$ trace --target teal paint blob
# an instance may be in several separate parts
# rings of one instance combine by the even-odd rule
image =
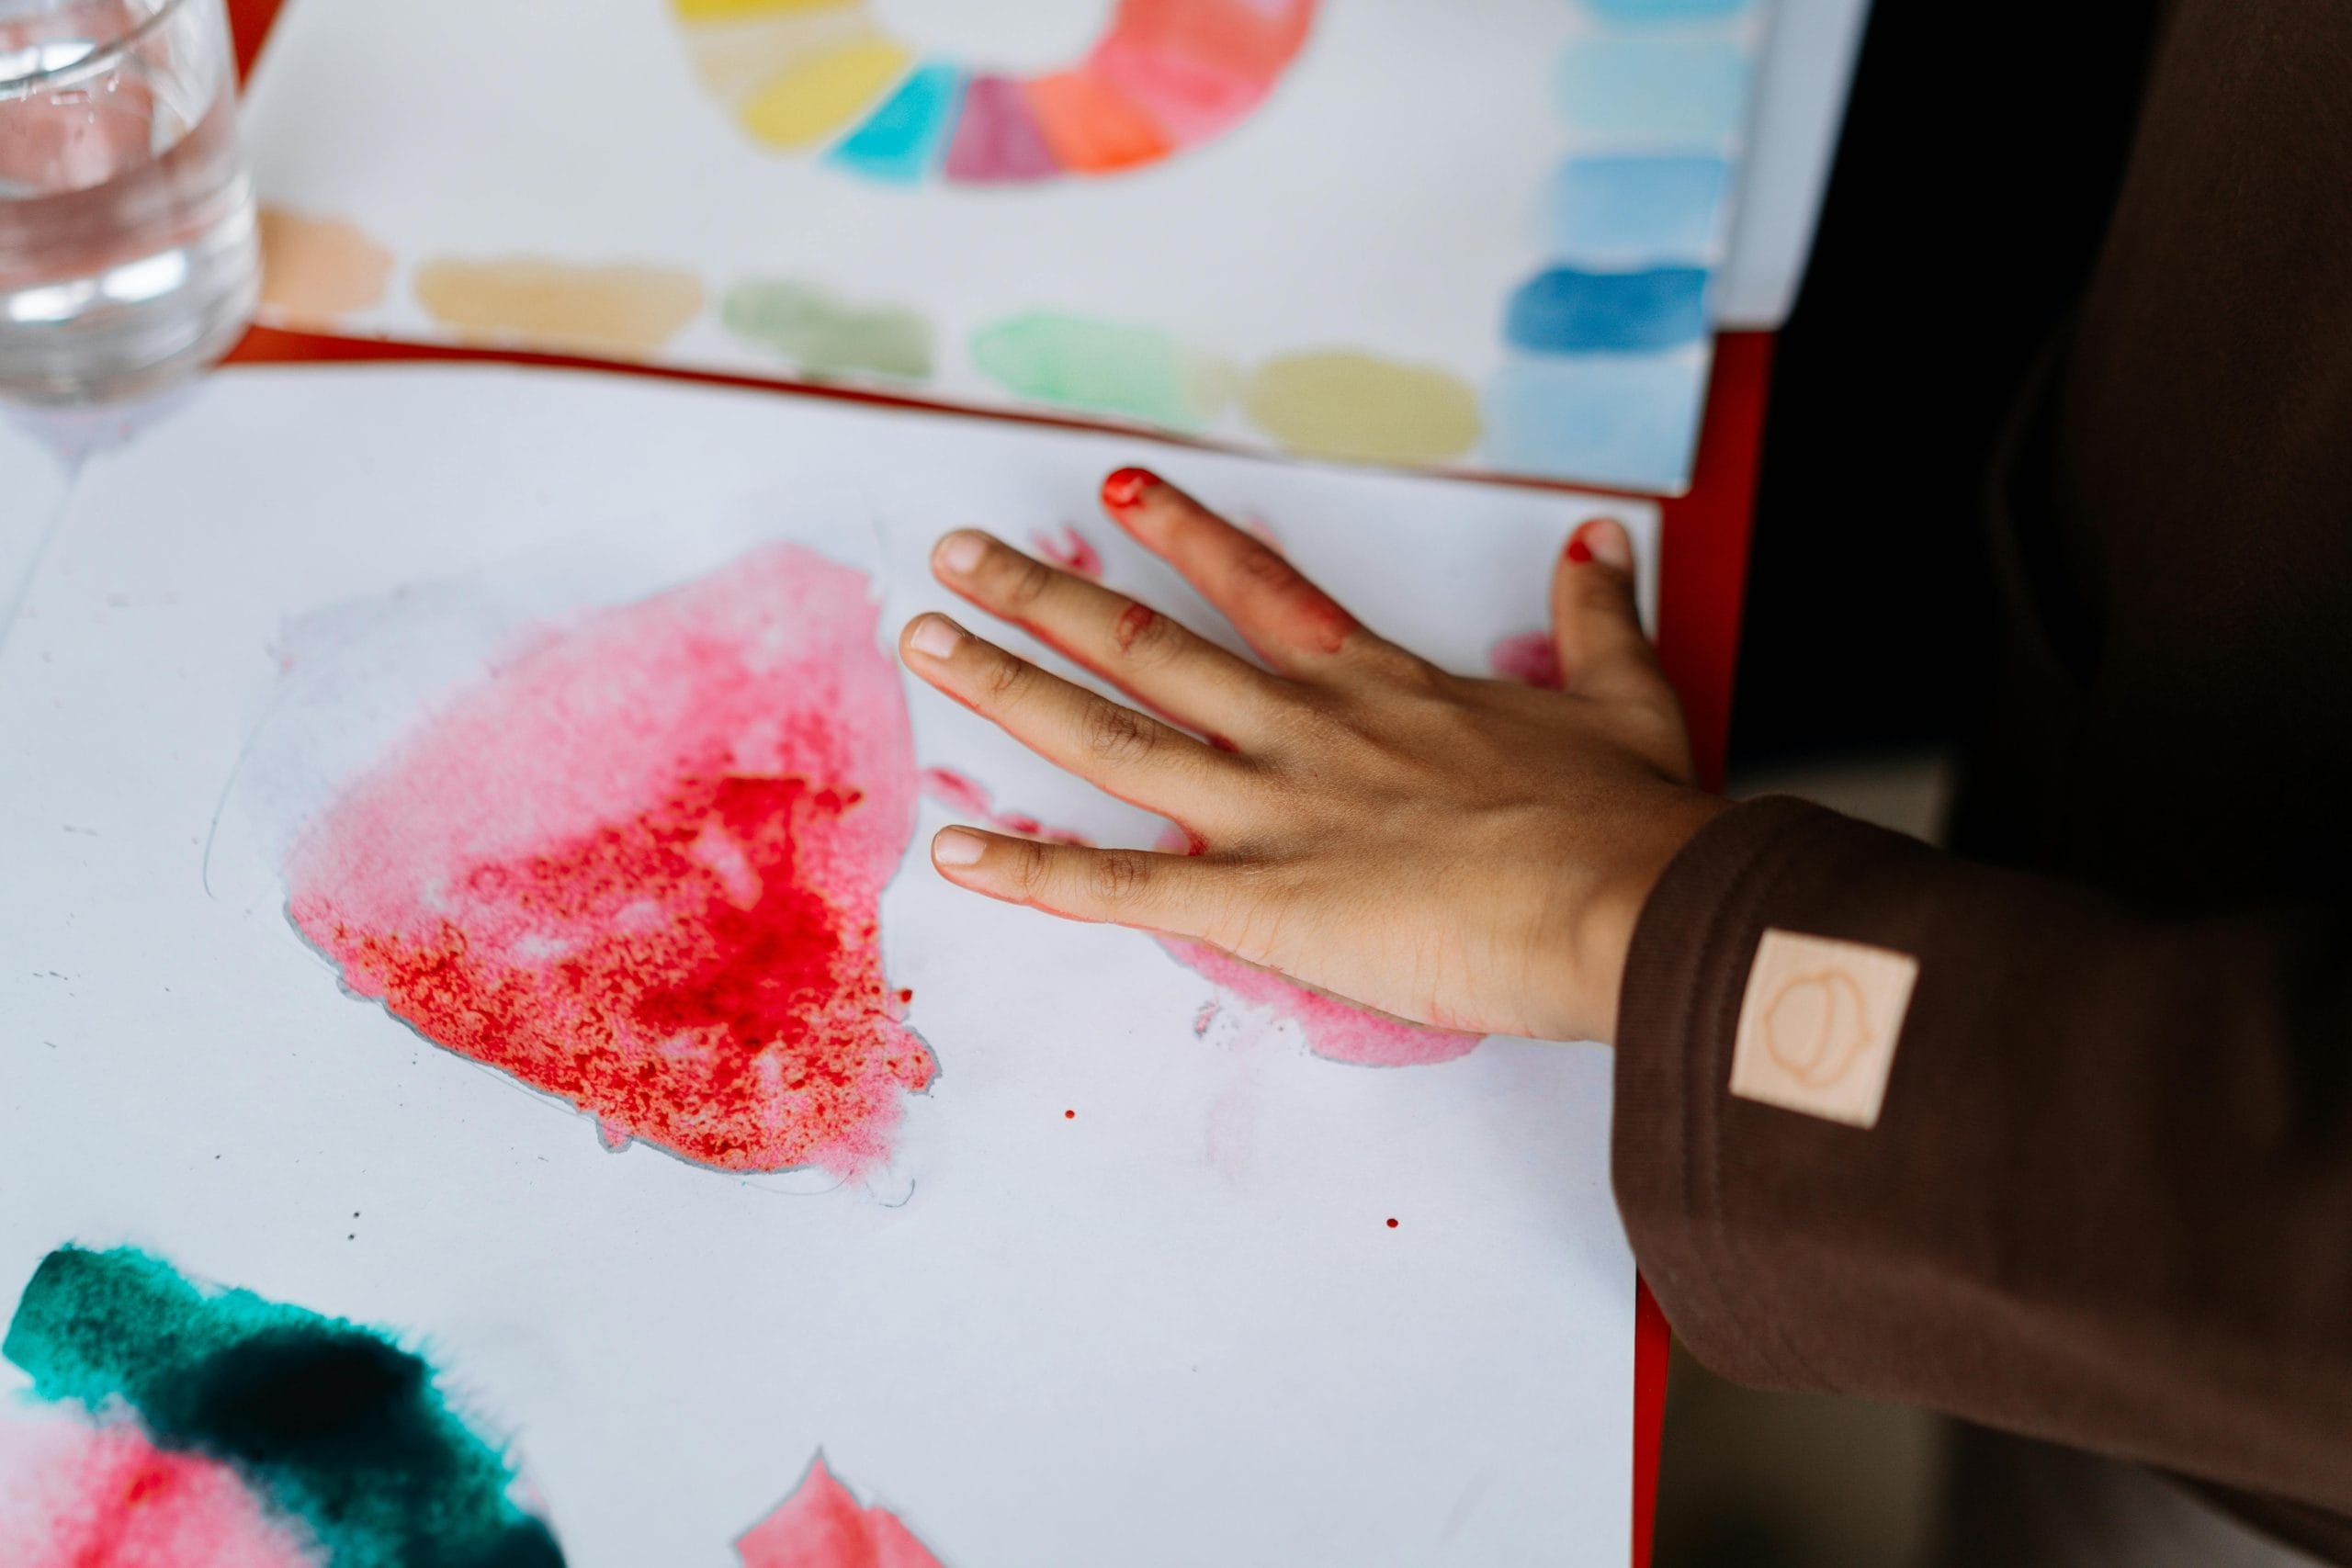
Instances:
[[[919,68],[828,156],[831,163],[883,182],[916,184],[930,174],[942,157],[964,96],[967,73],[948,64],[926,63]]]
[[[31,1376],[38,1395],[103,1410],[118,1400],[130,1408],[159,1448],[202,1453],[231,1465],[260,1494],[307,1525],[326,1549],[332,1568],[560,1568],[564,1559],[548,1528],[510,1500],[515,1473],[503,1454],[469,1429],[436,1391],[430,1365],[375,1331],[235,1290],[205,1293],[161,1260],[130,1248],[99,1252],[67,1247],[46,1257],[25,1291],[0,1352]]]
[[[1557,266],[1528,279],[1512,291],[1506,307],[1504,338],[1512,347],[1538,354],[1643,353],[1697,342],[1708,333],[1705,300],[1709,274],[1701,267],[1660,267],[1631,272],[1589,272]]]
[[[1706,378],[1707,357],[1702,350],[1685,349],[1650,355],[1527,356],[1507,363],[1488,381],[1484,404],[1486,425],[1485,458],[1493,466],[1518,471],[1669,493],[1679,492],[1686,483]]]
[[[1571,262],[1610,258],[1645,260],[1704,258],[1714,247],[1722,206],[1729,186],[1729,164],[1723,157],[1703,155],[1577,157],[1561,164],[1546,184],[1541,205],[1542,243],[1554,259]]]
[[[1556,102],[1568,127],[1581,135],[1650,151],[1708,151],[1724,147],[1739,132],[1746,111],[1749,69],[1740,47],[1717,40],[1638,38],[1594,38],[1573,44],[1564,57],[1555,83]]]

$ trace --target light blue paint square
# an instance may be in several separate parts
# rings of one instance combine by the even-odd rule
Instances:
[[[1635,143],[1665,149],[1708,150],[1728,144],[1739,131],[1746,111],[1749,64],[1740,46],[1718,40],[1658,38],[1591,38],[1574,43],[1565,55],[1555,81],[1557,103],[1568,128],[1579,134],[1620,143]]]
[[[1604,259],[1707,259],[1715,250],[1720,217],[1731,174],[1727,160],[1709,155],[1580,156],[1563,163],[1548,180],[1541,201],[1541,241],[1548,255],[1557,260]]]
[[[1583,0],[1587,8],[1606,22],[1633,25],[1724,20],[1737,16],[1747,9],[1751,0]]]
[[[1497,468],[1677,494],[1687,485],[1709,365],[1709,352],[1702,346],[1650,355],[1519,356],[1504,366],[1489,381],[1485,400],[1485,461]]]

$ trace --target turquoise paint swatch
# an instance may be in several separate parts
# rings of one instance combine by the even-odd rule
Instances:
[[[1590,272],[1557,266],[1527,279],[1513,291],[1507,303],[1503,336],[1512,347],[1538,354],[1619,354],[1649,352],[1700,341],[1708,330],[1704,296],[1710,274],[1701,267],[1671,266],[1628,272]]]
[[[929,174],[944,149],[963,97],[966,73],[949,64],[927,63],[918,68],[877,109],[830,154],[828,161],[878,180],[914,184]]]
[[[1750,0],[1584,0],[1587,8],[1606,21],[1621,24],[1640,24],[1726,19],[1746,11]]]
[[[1484,455],[1489,465],[1516,471],[1677,493],[1686,485],[1707,372],[1705,354],[1681,349],[1666,355],[1547,356],[1515,359],[1489,380],[1484,403],[1487,434]]]
[[[159,1448],[204,1453],[232,1466],[250,1485],[311,1527],[334,1568],[561,1568],[563,1557],[549,1529],[512,1501],[514,1474],[503,1452],[477,1435],[444,1401],[427,1363],[372,1330],[237,1291],[203,1292],[162,1260],[130,1248],[98,1253],[69,1247],[48,1255],[27,1285],[0,1351],[29,1375],[40,1398],[81,1403],[96,1415],[127,1404]]]
[[[1596,256],[1700,257],[1711,252],[1716,238],[1718,217],[1729,183],[1729,164],[1720,156],[1578,156],[1560,164],[1547,183],[1541,202],[1542,242],[1550,254],[1565,260]]]
[[[1738,45],[1714,40],[1637,38],[1594,38],[1573,44],[1564,58],[1555,84],[1559,109],[1570,129],[1585,136],[1670,148],[1712,148],[1727,142],[1739,131],[1746,109],[1749,63]]]

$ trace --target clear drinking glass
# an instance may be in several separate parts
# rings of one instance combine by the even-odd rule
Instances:
[[[235,70],[222,0],[0,0],[0,396],[49,404],[119,400],[153,391],[215,359],[235,343],[256,301],[258,270],[252,190],[236,133]]]

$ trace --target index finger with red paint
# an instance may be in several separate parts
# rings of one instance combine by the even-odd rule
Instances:
[[[1278,670],[1289,671],[1339,653],[1349,642],[1371,637],[1353,616],[1304,576],[1278,552],[1213,513],[1182,491],[1144,468],[1127,468],[1111,474],[1102,484],[1102,500],[1107,514],[1136,540],[1167,560],[1232,623],[1252,648]]]

